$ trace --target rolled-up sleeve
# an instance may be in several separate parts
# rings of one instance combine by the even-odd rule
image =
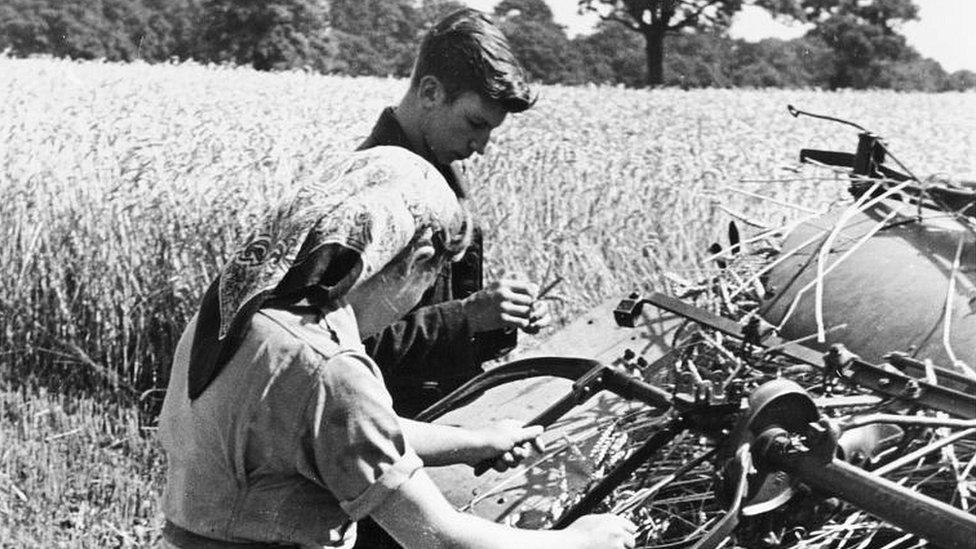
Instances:
[[[330,491],[351,519],[358,520],[368,515],[424,465],[405,440],[390,397],[371,359],[357,353],[339,355],[328,360],[317,372],[317,386],[313,388],[305,413],[308,427],[303,440],[300,471],[312,481]]]

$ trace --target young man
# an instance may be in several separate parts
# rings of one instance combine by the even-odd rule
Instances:
[[[459,199],[467,193],[464,178],[452,163],[484,152],[493,131],[503,123],[508,113],[522,112],[532,106],[535,98],[527,83],[524,70],[516,60],[505,37],[484,13],[464,8],[449,15],[430,30],[422,41],[408,91],[397,106],[385,109],[360,150],[382,145],[402,146],[427,160],[439,170]],[[538,285],[523,279],[508,278],[483,287],[481,232],[476,227],[472,244],[461,262],[446,265],[413,313],[365,342],[368,354],[377,362],[384,373],[398,414],[410,418],[482,371],[481,363],[507,353],[516,346],[516,328],[534,333],[551,322],[545,302],[537,299]]]

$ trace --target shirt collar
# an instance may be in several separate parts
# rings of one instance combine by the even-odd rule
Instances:
[[[382,112],[368,137],[357,149],[361,150],[379,146],[396,146],[408,149],[420,155],[438,169],[458,198],[462,199],[467,197],[467,185],[464,175],[452,164],[442,164],[437,162],[429,148],[421,152],[412,149],[406,134],[395,115],[393,107],[387,107]]]

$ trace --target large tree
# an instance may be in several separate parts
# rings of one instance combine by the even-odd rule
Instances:
[[[326,8],[320,0],[204,0],[203,5],[202,40],[205,46],[204,57],[210,60],[221,62],[228,61],[243,65],[250,65],[259,70],[284,69],[315,65],[321,61],[325,43],[325,33],[328,23]]]
[[[944,83],[943,90],[948,91],[963,91],[972,89],[976,89],[976,73],[968,70],[960,70],[947,75]]]
[[[687,30],[707,30],[727,27],[733,15],[743,7],[743,0],[578,0],[579,11],[597,13],[602,20],[618,23],[627,29],[641,35],[644,40],[646,71],[646,85],[651,86],[661,85],[664,81],[663,66],[665,36]],[[761,4],[772,9],[794,8],[792,0],[755,0],[756,4]]]
[[[544,0],[503,0],[496,5],[494,12],[495,19],[506,36],[516,56],[534,80],[548,84],[571,82],[575,81],[579,58],[578,51],[573,47],[562,26],[555,22],[552,11]]]
[[[623,84],[630,87],[639,87],[645,84],[645,64],[631,52],[641,49],[641,39],[637,34],[629,32],[620,26],[600,21],[592,34],[576,36],[573,40],[573,48],[578,51],[581,58],[578,81],[608,84]]]
[[[201,15],[201,0],[141,0],[147,9],[146,30],[139,38],[139,49],[143,58],[149,60],[187,59],[199,57],[200,39],[198,27]]]
[[[857,88],[888,87],[888,80],[899,72],[907,74],[910,70],[899,66],[905,64],[913,64],[918,68],[925,65],[924,72],[931,72],[931,67],[920,62],[920,55],[908,45],[905,37],[898,33],[898,25],[917,18],[918,9],[911,0],[875,0],[868,2],[853,0],[802,0],[801,5],[807,19],[817,25],[808,35],[823,41],[833,52],[833,72],[829,81],[832,88],[852,87]]]
[[[339,59],[350,66],[345,72],[352,74],[365,74],[406,76],[410,74],[421,28],[420,15],[411,0],[331,0],[329,12],[334,35],[339,44]]]
[[[666,81],[663,72],[666,35],[689,31],[707,31],[720,33],[727,29],[733,15],[747,4],[758,6],[778,17],[807,21],[816,25],[811,37],[827,44],[835,54],[835,73],[831,81],[832,86],[861,86],[865,82],[878,82],[880,67],[886,63],[915,60],[901,35],[897,33],[897,23],[916,18],[917,10],[911,0],[577,0],[580,11],[597,13],[601,19],[619,24],[643,37],[646,57],[648,86],[656,86]]]
[[[78,0],[71,2],[56,0],[8,0],[0,3],[0,50],[10,48],[14,55],[48,54],[76,59],[91,59],[100,58],[112,61],[130,61],[138,59],[158,61],[175,57],[183,59],[191,57],[194,53],[196,0]]]
[[[804,37],[788,41],[772,38],[768,38],[754,43],[735,39],[731,48],[730,73],[733,85],[739,87],[782,87],[791,88],[814,87],[827,87],[829,83],[832,51],[822,42],[813,37]]]

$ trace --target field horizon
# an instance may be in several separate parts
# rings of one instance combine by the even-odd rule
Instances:
[[[0,381],[0,546],[142,546],[156,539],[163,458],[153,435],[153,414],[165,387],[171,350],[209,281],[260,212],[285,190],[315,175],[332,154],[354,148],[366,136],[382,108],[396,103],[407,88],[406,80],[325,76],[299,72],[275,73],[191,64],[149,65],[0,57],[0,256],[5,284],[0,289]],[[551,302],[557,323],[542,338],[589,307],[637,288],[662,288],[673,278],[697,279],[715,267],[704,263],[710,242],[723,242],[730,220],[756,235],[750,221],[775,230],[846,199],[846,182],[842,176],[808,178],[794,171],[800,147],[854,151],[857,131],[833,122],[788,116],[786,105],[851,120],[885,137],[892,152],[918,175],[976,180],[976,92],[924,93],[794,90],[636,90],[593,86],[577,88],[541,86],[539,103],[527,113],[512,116],[497,132],[485,155],[464,163],[472,188],[470,206],[486,233],[487,280],[516,271],[543,285],[560,278]]]

